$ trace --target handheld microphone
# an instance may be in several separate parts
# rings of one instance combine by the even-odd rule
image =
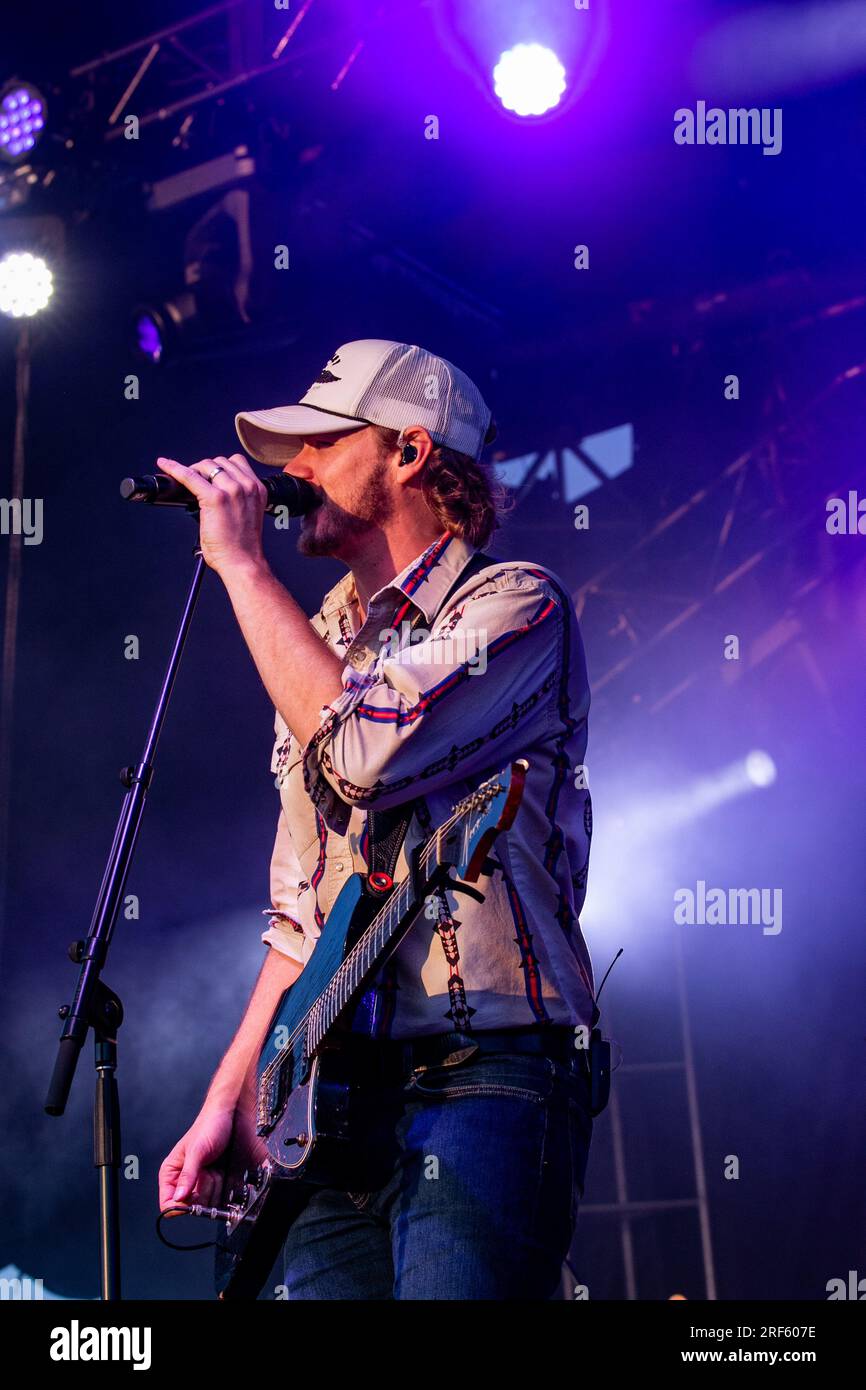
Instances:
[[[129,477],[122,480],[119,493],[124,500],[145,503],[155,506],[182,507],[191,512],[198,511],[198,501],[191,492],[180,483],[164,474]],[[304,516],[320,505],[320,497],[312,486],[303,480],[283,472],[260,479],[269,495],[265,511],[271,514],[284,507],[289,516]]]

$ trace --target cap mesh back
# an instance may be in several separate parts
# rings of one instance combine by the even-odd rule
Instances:
[[[416,346],[396,345],[358,400],[357,415],[375,423],[398,429],[417,424],[427,429],[433,439],[475,459],[481,454],[491,415],[478,389],[464,373],[443,359]]]

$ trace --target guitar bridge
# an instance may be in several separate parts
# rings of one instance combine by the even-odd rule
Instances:
[[[284,1055],[280,1055],[273,1065],[273,1070],[263,1078],[258,1091],[256,1114],[256,1132],[259,1137],[266,1135],[274,1126],[285,1108],[291,1090],[294,1057],[290,1050]]]

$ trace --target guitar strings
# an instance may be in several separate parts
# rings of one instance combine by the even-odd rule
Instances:
[[[363,935],[345,958],[323,992],[306,1013],[302,1016],[293,1032],[282,1046],[280,1050],[263,1071],[262,1082],[269,1080],[273,1072],[279,1069],[286,1059],[286,1055],[296,1042],[316,1011],[333,990],[334,983],[341,973],[346,973],[349,966],[357,964],[363,951],[383,921],[389,917],[395,900],[406,885],[405,880],[396,893],[383,907]],[[435,842],[439,835],[451,827],[447,821],[436,833],[419,857],[421,861],[422,867],[426,868]]]
[[[294,1044],[332,991],[335,983],[340,976],[351,975],[351,968],[358,964],[361,956],[379,929],[390,916],[394,906],[410,883],[411,874],[399,886],[396,892],[383,907],[335,972],[324,991],[298,1022],[295,1029],[263,1071],[259,1086],[259,1091],[278,1072],[294,1049]],[[442,836],[456,824],[460,816],[474,807],[485,789],[480,788],[457,805],[451,816],[438,829],[421,851],[419,859],[422,868],[426,868],[434,847]],[[493,789],[488,788],[485,795],[490,796]],[[340,1008],[345,1006],[344,1000]]]

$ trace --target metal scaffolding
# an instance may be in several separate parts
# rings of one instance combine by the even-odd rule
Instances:
[[[716,1301],[717,1292],[696,1073],[690,1026],[682,936],[674,933],[675,975],[682,1055],[678,1058],[661,1062],[639,1062],[624,1064],[617,1069],[616,1076],[632,1075],[649,1078],[670,1073],[682,1075],[687,1109],[695,1192],[680,1197],[655,1200],[634,1200],[630,1198],[625,1145],[627,1118],[614,1081],[609,1108],[616,1194],[616,1201],[604,1203],[581,1202],[579,1217],[615,1217],[618,1223],[623,1273],[627,1300],[634,1301],[640,1298],[638,1273],[633,1242],[633,1223],[636,1218],[683,1210],[695,1211],[698,1223],[706,1300]],[[573,1298],[577,1282],[569,1267],[564,1290],[566,1297]]]

